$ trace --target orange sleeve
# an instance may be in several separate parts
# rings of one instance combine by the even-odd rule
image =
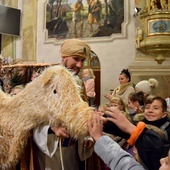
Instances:
[[[135,143],[138,138],[144,129],[145,129],[146,125],[144,122],[139,122],[136,127],[135,129],[132,133],[130,137],[127,141],[130,146],[134,146]]]

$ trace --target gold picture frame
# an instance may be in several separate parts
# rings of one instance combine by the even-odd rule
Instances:
[[[108,1],[100,0],[97,1],[101,1],[102,10],[101,17],[101,25],[98,25],[98,23],[92,23],[93,31],[94,32],[90,32],[90,25],[88,19],[89,11],[88,13],[89,8],[88,1],[90,0],[83,0],[82,2],[84,7],[83,14],[83,19],[84,21],[83,26],[83,30],[81,33],[81,21],[76,23],[78,24],[76,25],[77,31],[77,36],[74,27],[75,29],[73,22],[73,17],[74,13],[73,9],[75,4],[76,4],[77,0],[66,1],[60,0],[61,1],[51,0],[47,0],[45,4],[44,3],[45,15],[44,29],[45,31],[45,43],[53,42],[57,44],[59,42],[65,39],[77,38],[81,39],[85,39],[90,41],[94,41],[94,39],[98,41],[104,41],[113,40],[113,38],[121,37],[126,37],[126,27],[128,23],[128,16],[125,16],[125,13],[127,13],[129,6],[129,2],[125,0],[119,0],[115,1],[111,0]],[[111,25],[114,23],[110,21],[115,19],[113,18],[115,17],[110,16],[108,11],[109,7],[107,5],[112,3],[114,2],[117,6],[120,6],[120,8],[116,8],[117,12],[115,14],[118,18],[116,19],[117,23],[115,25]],[[60,8],[56,6],[62,6],[62,10],[56,10]],[[107,4],[106,6],[105,3]]]

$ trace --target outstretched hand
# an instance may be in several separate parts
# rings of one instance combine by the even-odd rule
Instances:
[[[110,94],[105,94],[104,97],[110,101],[111,101],[111,100],[113,96]]]
[[[132,124],[119,109],[114,107],[107,107],[105,111],[105,113],[110,117],[107,117],[107,121],[108,120],[112,122],[118,126],[122,131],[126,133],[131,134],[135,128],[135,125]]]
[[[95,113],[94,112],[93,119],[93,120],[88,122],[88,127],[91,138],[92,136],[94,140],[97,141],[103,134],[103,123],[101,119],[101,116],[99,114]]]

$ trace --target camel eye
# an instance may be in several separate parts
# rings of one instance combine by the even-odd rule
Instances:
[[[55,95],[57,92],[55,88],[53,92]]]
[[[55,88],[53,91],[55,97],[58,97],[57,90]]]

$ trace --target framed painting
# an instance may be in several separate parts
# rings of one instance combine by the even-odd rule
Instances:
[[[45,4],[46,16],[45,14],[46,20],[45,25],[48,33],[47,36],[48,39],[53,38],[58,39],[56,40],[75,38],[103,37],[110,36],[115,33],[121,33],[121,27],[124,20],[124,0],[47,0]]]

